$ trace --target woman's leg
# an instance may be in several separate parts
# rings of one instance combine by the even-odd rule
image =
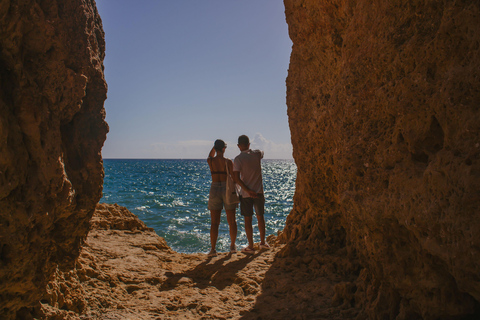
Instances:
[[[211,218],[210,238],[211,242],[211,249],[215,251],[218,236],[219,224],[220,224],[221,210],[210,210]]]
[[[231,210],[226,210],[227,220],[229,227],[230,238],[231,240],[230,250],[234,250],[235,248],[235,244],[237,236],[237,226],[235,214],[235,209]]]

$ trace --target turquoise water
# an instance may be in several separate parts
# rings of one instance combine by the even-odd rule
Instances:
[[[142,160],[104,159],[105,176],[102,202],[109,203],[116,203],[127,208],[134,213],[160,236],[165,238],[170,247],[176,251],[185,253],[206,252],[210,249],[209,233],[210,223],[210,213],[207,208],[209,191],[211,180],[209,169],[206,160]],[[294,160],[262,160],[262,172],[266,202],[265,209],[266,231],[267,235],[275,234],[284,228],[286,218],[293,206],[293,197],[295,188],[296,168]],[[225,213],[223,210],[217,245],[217,251],[228,251],[229,245],[228,226]],[[247,243],[244,229],[243,218],[237,209],[238,236],[236,244],[239,248]],[[255,217],[254,219],[254,241],[259,241]]]

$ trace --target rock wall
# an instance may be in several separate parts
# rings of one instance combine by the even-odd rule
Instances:
[[[344,300],[362,306],[366,319],[440,319],[477,313],[480,297],[480,222],[478,218],[480,205],[480,7],[479,1],[373,0],[285,0],[286,15],[293,46],[287,84],[287,105],[295,159],[298,169],[294,208],[287,220],[283,241],[288,242],[287,254],[297,254],[306,251],[347,249],[349,259],[358,263],[357,280],[345,286]]]
[[[6,319],[22,313],[21,308],[28,306],[39,300],[45,291],[46,283],[58,265],[62,268],[69,267],[77,256],[81,239],[85,237],[89,220],[101,195],[103,179],[103,167],[100,153],[108,128],[105,122],[103,105],[107,89],[103,74],[103,63],[105,44],[101,21],[93,0],[1,0],[0,6],[0,318]]]

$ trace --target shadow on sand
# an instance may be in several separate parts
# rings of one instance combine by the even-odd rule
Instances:
[[[337,268],[342,264],[349,263],[343,254],[328,254],[316,252],[306,253],[301,256],[283,256],[282,252],[278,252],[261,285],[261,292],[257,297],[254,307],[241,316],[240,320],[261,319],[357,319],[359,311],[353,306],[351,301],[344,300],[338,295],[336,285],[348,283],[354,279],[347,275],[339,275]]]
[[[237,278],[236,273],[244,268],[249,263],[254,260],[259,253],[251,255],[245,255],[238,259],[232,259],[232,254],[229,254],[223,257],[219,256],[211,258],[211,257],[197,265],[193,269],[180,273],[174,273],[168,272],[165,274],[168,278],[161,286],[159,290],[162,291],[173,290],[181,283],[192,281],[196,287],[203,289],[209,286],[213,286],[222,291],[226,287],[233,284]]]

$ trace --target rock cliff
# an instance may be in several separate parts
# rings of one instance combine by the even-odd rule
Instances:
[[[88,229],[88,222],[101,195],[103,176],[103,167],[100,153],[108,128],[104,120],[103,102],[106,98],[107,87],[103,77],[104,37],[101,22],[93,0],[46,1],[32,0],[1,0],[0,6],[0,314],[4,320],[22,313],[21,308],[32,305],[42,297],[48,280],[58,265],[61,269],[70,268],[78,255],[81,239],[85,237]]]
[[[371,319],[429,319],[454,318],[478,312],[480,297],[480,222],[478,218],[480,201],[480,3],[474,1],[306,0],[285,0],[286,15],[293,46],[287,82],[287,105],[295,159],[298,169],[293,211],[288,218],[283,240],[288,244],[284,254],[296,255],[313,250],[345,250],[345,257],[358,264],[356,280],[345,284],[338,297],[342,302],[362,307],[364,317]]]

